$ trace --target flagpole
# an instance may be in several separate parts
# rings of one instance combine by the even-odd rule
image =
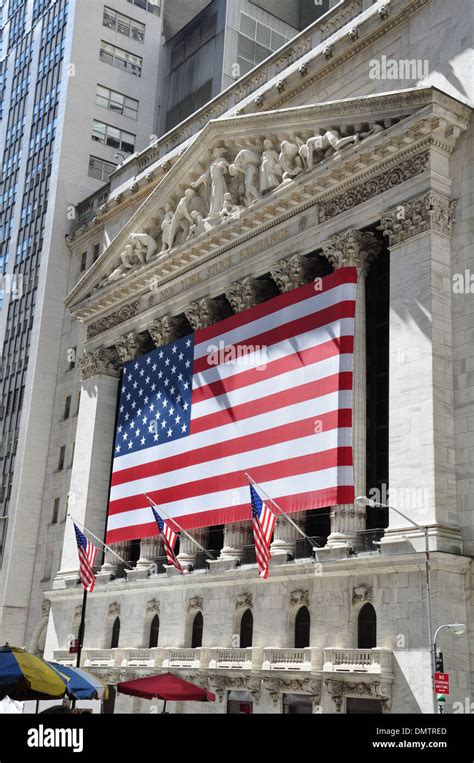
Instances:
[[[272,503],[276,507],[280,513],[298,532],[304,538],[309,542],[314,551],[317,547],[312,540],[281,508],[266,492],[246,471],[244,474],[251,484],[258,488],[266,499]],[[320,561],[319,560],[316,552],[315,557],[316,561]]]
[[[107,550],[111,553],[131,569],[134,569],[130,563],[124,559],[117,553],[108,545],[102,541],[91,531],[81,522],[77,521],[69,512],[68,515],[74,523],[82,525],[84,531],[85,531],[97,541],[103,548]]]
[[[169,520],[174,523],[179,530],[181,532],[185,535],[202,551],[212,560],[215,561],[215,557],[207,550],[185,530],[183,529],[175,519],[170,517],[163,509],[161,506],[157,506],[147,494],[143,494],[149,502],[152,507],[157,507],[162,514]]]
[[[85,627],[85,620],[87,600],[87,590],[88,589],[84,588],[83,593],[83,597],[81,613],[81,617],[79,629],[78,634],[78,648],[76,660],[76,668],[80,668],[81,657],[84,637]],[[76,705],[76,700],[74,697],[72,700],[72,709],[74,709]]]

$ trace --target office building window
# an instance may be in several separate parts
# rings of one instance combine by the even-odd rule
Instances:
[[[104,41],[101,40],[99,56],[102,61],[109,64],[126,71],[136,76],[140,77],[141,73],[143,58],[117,47]]]
[[[71,397],[70,395],[65,398],[64,414],[63,418],[67,420],[70,416],[71,401]]]
[[[112,111],[137,120],[138,105],[138,101],[101,85],[97,85],[96,96],[96,104]]]
[[[54,499],[53,509],[52,520],[51,524],[56,524],[58,520],[60,502],[60,498],[59,497]]]
[[[77,348],[73,347],[68,349],[67,354],[68,366],[68,370],[71,370],[75,368],[76,362],[76,358]]]
[[[112,172],[116,169],[117,165],[113,163],[94,156],[89,156],[89,164],[88,175],[102,181],[106,181]],[[97,257],[93,260],[97,259]]]
[[[112,30],[120,33],[130,38],[143,42],[145,34],[145,25],[105,5],[103,15],[103,25]]]
[[[96,243],[93,248],[93,264],[99,258],[100,254],[100,243]]]
[[[65,454],[66,448],[65,446],[61,446],[60,448],[58,464],[58,471],[62,471],[64,468]]]
[[[87,252],[83,252],[81,255],[80,270],[80,272],[84,272],[86,270],[87,264]]]
[[[161,12],[160,0],[128,0],[128,2],[135,6],[140,8],[153,14],[159,16]]]
[[[128,153],[133,153],[135,146],[135,135],[94,119],[93,125],[92,140],[96,141]]]
[[[237,60],[240,68],[240,76],[244,75],[256,65],[264,60],[275,51],[287,42],[288,38],[244,13],[240,14],[240,27],[238,38]]]

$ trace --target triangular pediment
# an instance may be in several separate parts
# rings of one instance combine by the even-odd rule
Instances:
[[[151,284],[165,282],[218,248],[235,245],[243,237],[281,215],[293,210],[313,196],[327,192],[341,184],[348,184],[390,165],[395,156],[408,155],[437,137],[438,146],[450,153],[458,135],[467,125],[467,107],[432,88],[403,91],[214,120],[208,123],[171,169],[157,185],[70,294],[66,303],[75,316],[86,323],[119,308],[135,297],[150,291]]]

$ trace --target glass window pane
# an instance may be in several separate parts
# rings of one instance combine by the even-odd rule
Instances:
[[[130,22],[124,17],[119,17],[117,20],[117,30],[118,32],[126,35],[126,36],[130,36]]]
[[[103,17],[103,25],[111,29],[115,29],[116,21],[116,13],[111,9],[105,7]]]
[[[120,130],[109,125],[107,129],[107,137],[106,141],[107,145],[117,148],[120,146]]]
[[[131,21],[131,37],[136,40],[140,41],[144,40],[145,33],[145,29],[144,25],[140,24],[137,22]]]
[[[124,151],[131,153],[133,153],[135,144],[135,135],[125,132],[121,132],[121,146]]]
[[[100,122],[94,120],[92,134],[92,140],[94,140],[103,143],[105,142],[106,125]]]

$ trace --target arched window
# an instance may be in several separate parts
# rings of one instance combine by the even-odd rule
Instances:
[[[202,646],[203,624],[203,617],[201,612],[198,612],[194,618],[192,629],[192,633],[191,648],[197,648]]]
[[[152,648],[158,646],[159,628],[159,617],[156,613],[151,622],[150,629],[149,644],[149,648]]]
[[[376,630],[376,615],[373,605],[367,602],[360,610],[358,618],[358,648],[365,649],[376,647],[377,643]]]
[[[253,629],[253,617],[252,613],[250,609],[246,609],[241,619],[240,628],[240,648],[252,647]]]
[[[297,613],[295,620],[295,648],[304,648],[310,646],[310,614],[308,608],[305,606],[301,606]]]
[[[116,616],[112,629],[111,644],[111,648],[117,648],[119,643],[120,629],[120,618]]]

